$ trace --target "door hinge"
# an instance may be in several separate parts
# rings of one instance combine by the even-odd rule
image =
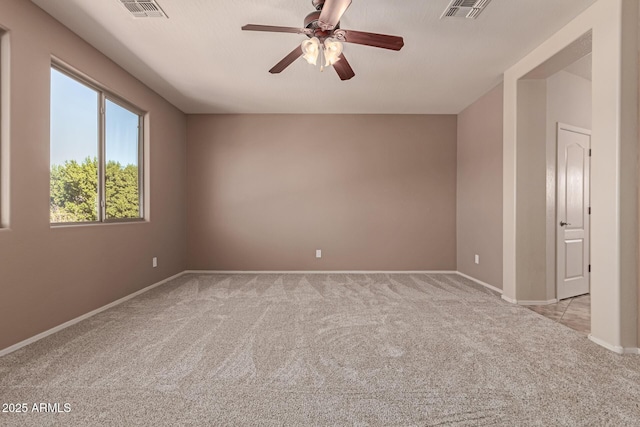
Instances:
[[[591,266],[589,263],[588,267],[588,271],[590,274],[591,270]]]
[[[588,215],[591,215],[591,207],[588,207]]]
[[[593,156],[592,155],[592,149],[589,149],[589,157]]]

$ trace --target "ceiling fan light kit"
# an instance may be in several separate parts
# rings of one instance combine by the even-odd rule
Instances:
[[[341,59],[340,56],[342,54],[343,48],[342,43],[337,40],[332,38],[327,38],[322,45],[320,41],[317,37],[313,37],[302,42],[301,46],[303,53],[303,58],[311,65],[317,65],[317,60],[319,56],[321,47],[324,54],[325,63],[324,67],[332,66]]]
[[[305,40],[301,43],[301,47],[304,54],[303,57],[310,65],[317,65],[317,59],[319,55],[319,51],[320,43],[319,39],[316,37],[312,37],[311,39]]]
[[[325,66],[332,66],[341,59],[340,57],[342,54],[343,48],[343,44],[339,41],[333,38],[327,38],[324,43],[325,62],[326,60]]]
[[[326,67],[333,66],[341,80],[348,80],[356,76],[343,53],[343,43],[358,44],[398,51],[404,46],[403,37],[357,31],[340,29],[340,20],[352,2],[352,0],[312,0],[312,5],[317,9],[305,17],[304,28],[285,27],[250,24],[243,26],[241,30],[250,31],[276,32],[300,34],[306,35],[309,39],[304,41],[270,70],[272,74],[280,73],[301,56],[311,65],[317,65],[317,59],[322,49],[324,55],[324,65],[321,64],[321,71]]]

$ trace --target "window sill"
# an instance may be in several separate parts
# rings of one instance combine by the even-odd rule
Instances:
[[[134,225],[147,224],[151,221],[144,219],[139,219],[137,220],[116,221],[104,222],[98,222],[76,223],[58,223],[60,224],[51,223],[50,226],[51,229],[58,229],[77,228],[92,227],[115,226],[125,226]]]

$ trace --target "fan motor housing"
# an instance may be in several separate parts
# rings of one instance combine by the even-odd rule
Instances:
[[[313,33],[306,36],[311,37],[316,37],[321,39],[324,38],[331,37],[334,31],[340,28],[339,22],[335,27],[334,30],[326,31],[321,29],[318,23],[321,14],[321,10],[317,10],[308,14],[305,18],[304,23],[304,27],[313,31]],[[314,0],[314,3],[319,1],[321,0]],[[324,1],[321,2],[324,3]]]

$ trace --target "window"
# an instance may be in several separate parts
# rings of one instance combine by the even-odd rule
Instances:
[[[50,176],[50,223],[57,224],[127,221],[143,218],[142,187],[142,167],[143,163],[142,140],[143,116],[141,112],[117,97],[55,65],[51,68],[51,121]]]

